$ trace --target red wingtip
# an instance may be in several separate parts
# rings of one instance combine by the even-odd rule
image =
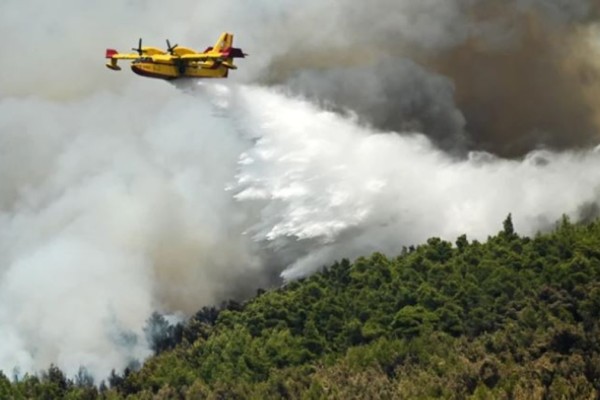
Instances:
[[[118,51],[114,49],[106,49],[106,53],[105,57],[107,58],[111,58],[115,55],[118,54]]]

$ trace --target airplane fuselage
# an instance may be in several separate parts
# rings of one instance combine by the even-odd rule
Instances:
[[[227,77],[228,73],[228,68],[217,65],[210,67],[203,66],[201,62],[192,62],[176,64],[177,63],[158,63],[151,60],[137,60],[131,63],[131,68],[134,73],[142,76],[167,80],[171,80],[179,78],[220,78]]]

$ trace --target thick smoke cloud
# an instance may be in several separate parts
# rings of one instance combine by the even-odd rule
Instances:
[[[300,92],[312,99],[327,99],[320,101],[324,107],[334,109],[342,107],[339,111],[351,111],[357,113],[362,122],[379,127],[389,127],[401,132],[408,131],[425,132],[445,149],[457,151],[464,150],[467,146],[465,134],[465,118],[454,102],[454,86],[450,80],[445,77],[431,73],[410,60],[388,58],[371,67],[350,67],[318,72],[312,71],[301,71],[286,84],[294,92]],[[390,112],[390,101],[394,104],[395,112]]]
[[[580,32],[580,25],[564,24],[557,25],[544,20],[538,15],[514,16],[518,27],[509,42],[497,48],[473,39],[438,57],[433,62],[437,70],[452,79],[456,86],[456,99],[467,120],[466,129],[476,148],[484,149],[501,155],[516,156],[541,147],[557,149],[580,148],[598,142],[598,113],[596,105],[600,99],[600,78],[598,66],[593,59],[589,60],[589,35]]]
[[[407,120],[414,122],[444,150],[483,150],[506,156],[521,156],[532,150],[541,148],[564,149],[584,147],[596,142],[599,123],[597,103],[600,99],[600,71],[597,59],[590,58],[590,47],[597,38],[593,28],[600,6],[591,1],[495,1],[491,0],[447,1],[429,0],[425,1],[384,1],[358,4],[351,8],[344,2],[328,3],[331,8],[324,14],[317,6],[310,18],[333,18],[333,25],[322,21],[315,25],[332,27],[320,31],[322,42],[302,41],[291,50],[276,57],[267,73],[266,81],[290,83],[297,92],[337,106],[350,108],[380,129],[402,131]],[[448,95],[423,99],[423,92],[415,92],[406,87],[413,82],[425,83],[439,80],[441,75],[453,87],[444,89],[454,101],[439,102]],[[430,121],[434,111],[441,113],[440,119],[454,115],[445,131]],[[407,69],[405,58],[416,61],[422,68]],[[378,94],[378,107],[373,107],[372,94]],[[460,124],[459,113],[466,123]]]
[[[211,304],[225,298],[242,295],[266,283],[267,275],[260,270],[253,243],[242,235],[248,216],[239,209],[225,187],[235,174],[237,157],[249,144],[237,136],[230,120],[212,114],[215,108],[207,101],[187,95],[170,86],[152,87],[137,83],[120,93],[100,93],[82,100],[57,103],[43,100],[20,99],[0,102],[0,131],[5,144],[2,148],[2,212],[0,216],[0,310],[0,325],[9,337],[24,339],[26,348],[14,347],[12,351],[29,354],[33,359],[22,363],[13,353],[1,360],[3,368],[13,363],[27,370],[58,362],[73,374],[83,362],[92,372],[106,374],[112,367],[125,365],[129,358],[143,358],[145,345],[141,338],[126,352],[118,345],[121,336],[139,332],[145,320],[153,310],[192,313],[202,304]],[[24,116],[35,111],[35,118],[29,120]],[[71,360],[73,349],[80,358]],[[103,354],[101,359],[87,360]]]
[[[0,370],[39,371],[53,362],[72,375],[83,365],[98,378],[150,354],[142,329],[153,310],[184,317],[204,305],[250,295],[255,289],[309,273],[340,257],[353,257],[377,250],[393,254],[434,234],[452,240],[459,233],[482,239],[498,230],[501,221],[511,211],[518,231],[527,234],[549,228],[564,212],[576,220],[597,216],[600,162],[595,149],[529,152],[522,160],[508,160],[479,150],[514,155],[542,146],[566,148],[596,144],[597,127],[598,51],[590,44],[597,7],[592,1],[511,1],[500,7],[483,0],[380,1],[375,3],[340,1],[254,1],[250,6],[231,1],[200,3],[193,1],[107,1],[91,4],[70,0],[55,4],[35,0],[9,1],[0,6],[0,32],[12,47],[0,60],[0,338]],[[148,44],[161,44],[165,38],[202,49],[224,30],[235,31],[237,44],[250,54],[225,84],[184,82],[176,86],[104,69],[102,57],[106,46],[126,51],[141,35]]]

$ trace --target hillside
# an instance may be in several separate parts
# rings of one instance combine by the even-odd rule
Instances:
[[[67,379],[54,365],[38,377],[28,375],[13,384],[4,375],[0,376],[0,398],[142,399],[201,398],[221,399],[418,398],[506,398],[521,399],[598,398],[600,388],[600,222],[573,224],[564,217],[553,232],[530,238],[516,234],[509,215],[499,233],[482,243],[460,236],[454,244],[435,238],[392,258],[377,253],[351,262],[343,260],[312,276],[271,291],[259,291],[254,298],[242,304],[230,302],[219,308],[203,308],[183,326],[168,326],[163,318],[156,314],[148,327],[157,355],[146,361],[142,367],[115,373],[97,389],[84,371],[74,380]]]

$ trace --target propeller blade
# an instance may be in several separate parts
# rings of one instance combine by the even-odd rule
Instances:
[[[141,55],[142,55],[143,51],[142,50],[142,38],[139,38],[138,45],[138,47],[136,48],[132,48],[132,50],[137,51],[138,54]]]
[[[174,49],[179,45],[177,44],[171,46],[170,42],[167,38],[166,40],[167,46],[167,52],[170,52],[168,53],[173,54]]]

